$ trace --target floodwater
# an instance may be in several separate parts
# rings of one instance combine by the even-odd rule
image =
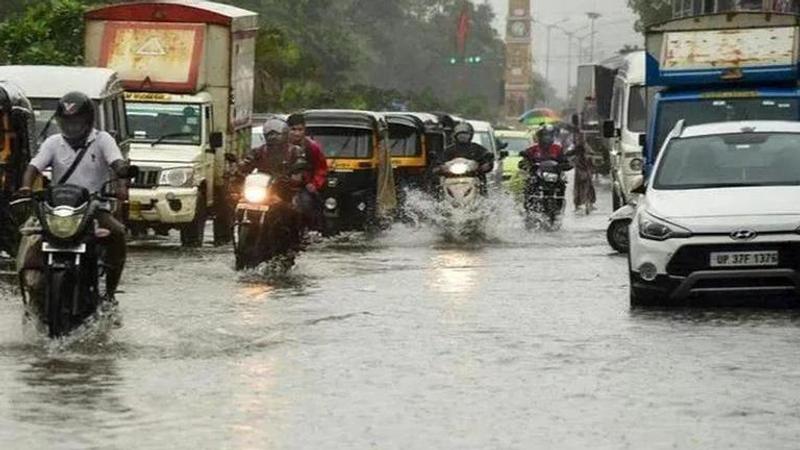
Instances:
[[[795,312],[735,310],[631,311],[627,303],[627,260],[611,253],[604,238],[609,194],[605,185],[600,210],[587,218],[568,211],[562,231],[527,233],[510,218],[494,218],[488,239],[460,243],[444,241],[434,229],[399,227],[375,239],[354,236],[320,244],[300,258],[298,267],[287,275],[235,274],[229,249],[180,250],[174,241],[135,243],[120,300],[121,329],[100,326],[64,343],[46,342],[21,323],[22,309],[11,285],[0,285],[0,448],[298,448],[309,449],[632,448],[797,448],[800,430],[800,317]]]

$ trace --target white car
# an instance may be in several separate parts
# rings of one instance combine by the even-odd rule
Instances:
[[[655,305],[687,305],[702,297],[722,297],[726,300],[743,295],[794,297],[800,292],[800,122],[749,121],[711,124],[684,128],[680,122],[663,146],[647,186],[640,189],[643,194],[630,229],[630,294],[632,306]]]
[[[498,148],[498,141],[493,127],[489,122],[469,120],[468,122],[472,125],[475,132],[473,142],[481,145],[489,150],[494,155],[495,159],[494,167],[491,173],[486,176],[490,186],[497,187],[502,186],[503,180],[503,159],[508,155],[503,148]]]

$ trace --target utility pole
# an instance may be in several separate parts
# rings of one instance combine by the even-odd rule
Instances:
[[[588,12],[587,15],[591,22],[591,33],[590,46],[590,59],[593,63],[594,60],[595,40],[595,24],[596,20],[602,16],[598,13],[594,12]]]
[[[587,28],[588,26],[583,27],[579,28],[572,31],[568,31],[561,29],[568,38],[567,63],[567,87],[566,91],[568,96],[572,85],[572,79],[573,71],[572,56],[573,42],[577,33]],[[580,63],[580,52],[578,52],[578,63]]]
[[[550,83],[550,74],[551,52],[551,36],[553,28],[559,28],[559,25],[569,20],[570,19],[566,18],[558,22],[548,24],[543,22],[534,20],[534,22],[538,23],[545,26],[547,31],[546,53],[545,74],[545,79]]]

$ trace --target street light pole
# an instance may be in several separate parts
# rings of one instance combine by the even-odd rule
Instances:
[[[598,13],[594,12],[588,12],[587,15],[591,22],[591,27],[590,52],[590,60],[594,62],[595,40],[595,24],[596,20],[602,16]]]

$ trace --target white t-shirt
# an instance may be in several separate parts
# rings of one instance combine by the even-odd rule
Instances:
[[[106,182],[110,180],[112,175],[111,164],[123,159],[123,155],[111,134],[93,129],[87,141],[88,149],[82,160],[70,178],[64,183],[84,187],[92,194],[100,192]],[[64,139],[60,133],[48,138],[41,146],[38,153],[32,160],[30,164],[42,172],[51,167],[53,174],[52,183],[58,183],[70,167],[79,153],[70,146]]]

